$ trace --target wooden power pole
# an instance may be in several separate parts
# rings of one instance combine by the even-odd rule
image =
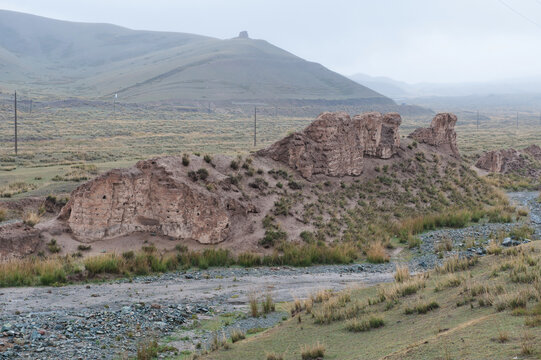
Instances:
[[[256,138],[257,122],[257,108],[258,107],[254,106],[254,148],[256,145]]]
[[[15,150],[15,154],[16,156],[18,152],[18,148],[17,129],[17,95],[15,90],[14,97],[14,138]]]

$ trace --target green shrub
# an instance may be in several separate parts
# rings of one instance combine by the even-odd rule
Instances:
[[[197,174],[198,178],[204,181],[205,180],[208,178],[209,174],[206,168],[201,168],[197,170]]]
[[[287,233],[280,229],[267,229],[263,238],[259,242],[260,245],[267,248],[270,247],[274,246],[277,242],[286,240],[287,238]]]
[[[57,240],[53,238],[47,244],[48,251],[54,254],[55,253],[59,253],[61,250],[60,246],[57,244]]]
[[[184,166],[188,166],[190,164],[190,160],[189,155],[185,153],[184,155],[183,153],[182,159],[182,163]]]

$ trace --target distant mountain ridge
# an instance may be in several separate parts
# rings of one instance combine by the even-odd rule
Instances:
[[[9,11],[0,10],[0,81],[4,90],[18,89],[44,95],[72,96],[99,99],[108,98],[117,92],[120,99],[136,102],[177,101],[181,102],[232,101],[341,101],[346,103],[395,105],[392,100],[318,64],[304,60],[263,40],[254,40],[246,37],[223,40],[194,34],[132,30],[114,25],[69,22]]]

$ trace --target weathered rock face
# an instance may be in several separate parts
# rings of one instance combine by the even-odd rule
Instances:
[[[536,145],[531,145],[529,146],[523,150],[525,153],[533,157],[535,160],[540,161],[541,161],[541,147],[540,147]]]
[[[513,149],[503,149],[501,150],[485,152],[477,161],[476,166],[481,169],[491,172],[499,173],[503,173],[510,169],[521,165],[523,161],[520,154],[517,150]]]
[[[265,156],[284,163],[300,172],[303,177],[309,179],[314,175],[321,174],[330,176],[361,175],[363,168],[363,157],[368,156],[388,159],[395,154],[400,144],[398,129],[401,122],[400,114],[395,113],[383,114],[374,112],[357,115],[352,118],[346,113],[342,112],[334,113],[327,112],[319,115],[317,119],[302,132],[295,133],[258,152],[259,156]]]
[[[476,163],[476,167],[490,172],[507,174],[505,173],[512,173],[536,177],[539,176],[539,163],[541,160],[541,148],[536,145],[532,145],[522,150],[508,149],[504,149],[485,152],[478,160]]]
[[[453,156],[458,157],[460,156],[456,142],[456,138],[455,125],[457,121],[456,115],[449,113],[438,113],[433,119],[430,128],[419,128],[409,135],[408,137],[413,139],[419,142],[438,147],[442,150],[450,152]]]
[[[246,210],[240,202],[224,194],[217,194],[208,190],[205,186],[187,179],[185,168],[180,157],[166,157],[138,162],[133,168],[113,170],[82,185],[72,192],[68,204],[62,209],[59,218],[65,220],[75,236],[82,241],[90,241],[124,235],[139,231],[156,233],[178,239],[194,239],[203,244],[218,243],[227,239],[233,217],[246,215]]]

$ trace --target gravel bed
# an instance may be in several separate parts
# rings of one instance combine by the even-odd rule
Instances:
[[[182,336],[182,340],[175,340],[171,344],[180,349],[193,349],[197,343],[209,344],[215,332],[194,328],[194,322],[212,318],[219,314],[246,311],[245,300],[235,303],[231,301],[234,291],[216,291],[210,295],[202,293],[195,298],[182,295],[175,301],[166,301],[158,303],[143,303],[128,299],[115,299],[98,306],[91,301],[93,294],[82,300],[76,309],[47,311],[3,311],[12,301],[21,301],[20,308],[25,308],[26,299],[17,298],[14,290],[0,289],[0,359],[115,359],[134,355],[140,341],[154,336],[158,338]],[[337,283],[346,278],[365,274],[374,281],[389,281],[393,276],[382,277],[377,274],[393,274],[396,264],[391,262],[383,264],[361,264],[318,266],[303,268],[284,267],[240,268],[220,268],[177,272],[112,281],[113,286],[144,285],[166,287],[179,284],[208,282],[213,286],[228,281],[232,289],[244,281],[249,284],[250,279],[282,279],[282,285],[292,279],[307,275],[314,283],[316,277],[335,277]],[[436,245],[445,239],[451,239],[456,250],[446,252],[446,256],[457,254],[464,255],[483,254],[490,238],[499,231],[509,232],[516,224],[478,224],[462,229],[443,229],[420,234],[421,244],[419,248],[410,250],[414,256],[407,262],[411,272],[419,272],[432,268],[443,261],[435,252]],[[276,312],[262,317],[254,318],[243,316],[237,316],[221,330],[228,336],[233,329],[240,329],[245,332],[251,329],[272,327],[288,314]],[[537,200],[538,192],[521,192],[508,194],[517,205],[530,209],[530,223],[536,230],[534,238],[538,239],[541,232],[541,207]],[[56,301],[61,302],[71,298],[70,294],[88,289],[89,285],[78,285],[57,295]],[[469,238],[479,239],[474,248],[467,249],[465,244]],[[287,292],[298,286],[293,282]]]

